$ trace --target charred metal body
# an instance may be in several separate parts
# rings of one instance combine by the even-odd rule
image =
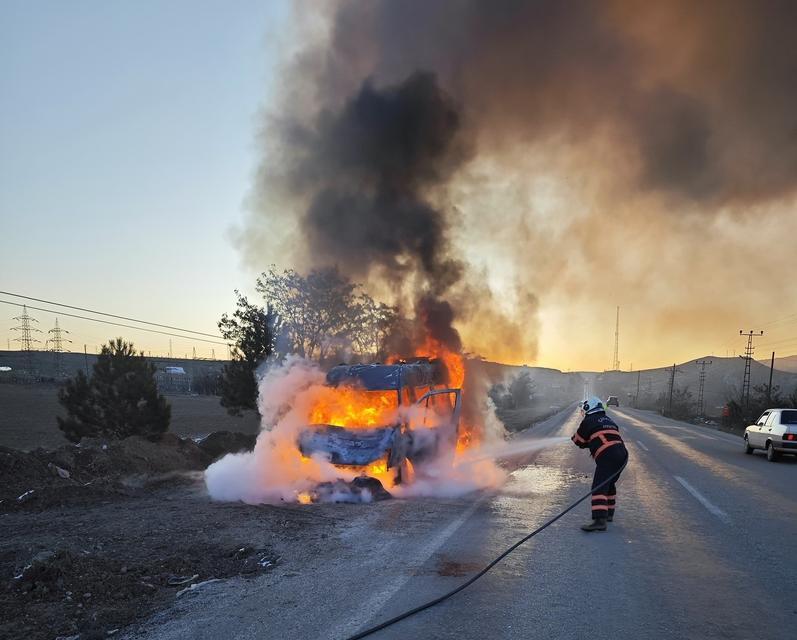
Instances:
[[[369,390],[396,390],[400,392],[403,388],[411,388],[430,387],[444,383],[446,375],[443,363],[437,360],[430,360],[426,358],[420,358],[414,361],[391,364],[369,364],[339,365],[332,368],[327,375],[327,383],[334,387],[343,384],[353,384]]]

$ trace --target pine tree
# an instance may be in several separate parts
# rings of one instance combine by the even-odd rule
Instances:
[[[258,393],[256,375],[256,368],[273,352],[275,338],[279,325],[278,316],[267,308],[259,307],[248,302],[237,290],[237,308],[231,317],[224,313],[218,325],[223,338],[234,343],[231,362],[223,368],[220,385],[221,389],[221,405],[225,407],[230,415],[239,416],[246,410],[256,410]]]
[[[168,430],[171,414],[171,408],[163,396],[158,394],[155,378],[155,367],[144,358],[143,353],[137,354],[132,343],[126,343],[120,337],[103,346],[89,379],[81,370],[75,378],[68,380],[59,393],[59,400],[67,412],[67,418],[58,417],[58,425],[68,440],[77,442],[86,437],[98,437],[123,438],[133,435],[152,437]]]

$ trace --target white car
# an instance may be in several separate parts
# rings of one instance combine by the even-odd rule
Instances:
[[[745,453],[752,454],[755,449],[765,449],[768,461],[776,461],[781,453],[797,454],[797,409],[791,409],[773,408],[764,412],[754,424],[747,427],[744,434],[744,441]]]

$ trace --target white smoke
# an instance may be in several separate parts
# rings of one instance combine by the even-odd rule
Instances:
[[[338,478],[351,479],[322,457],[303,458],[298,450],[297,439],[300,432],[306,426],[314,395],[313,389],[324,385],[325,377],[317,365],[297,356],[288,356],[283,364],[275,364],[266,370],[259,382],[258,408],[261,416],[261,431],[252,452],[230,454],[211,465],[205,472],[206,487],[213,499],[230,501],[239,500],[250,504],[295,501],[300,493],[312,490],[318,483]]]

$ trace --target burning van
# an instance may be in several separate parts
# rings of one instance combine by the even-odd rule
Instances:
[[[302,455],[308,457],[320,454],[342,470],[379,480],[386,489],[411,481],[415,473],[422,473],[425,463],[453,458],[459,436],[462,403],[461,388],[451,388],[445,364],[440,360],[421,359],[393,364],[342,365],[331,368],[326,377],[328,392],[313,406],[309,425],[300,434],[298,444]]]

